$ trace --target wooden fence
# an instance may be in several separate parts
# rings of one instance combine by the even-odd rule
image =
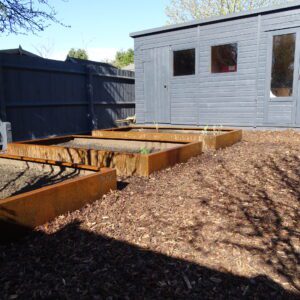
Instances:
[[[119,70],[108,66],[92,65],[83,65],[70,62],[63,62],[32,57],[0,54],[0,120],[11,122],[13,140],[20,140],[60,135],[84,133],[96,128],[105,128],[114,126],[115,119],[124,118],[130,115],[134,115],[135,110],[134,95],[134,72]]]

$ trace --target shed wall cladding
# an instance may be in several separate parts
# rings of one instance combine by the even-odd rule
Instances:
[[[198,31],[196,27],[195,28],[142,37],[135,39],[135,54],[136,94],[136,101],[137,123],[152,122],[157,122],[155,114],[149,115],[148,112],[146,118],[145,115],[146,105],[145,92],[149,86],[155,85],[155,82],[144,81],[145,66],[147,69],[147,61],[151,64],[153,63],[153,48],[169,47],[173,50],[193,48],[198,44],[197,31]],[[171,73],[172,71],[171,60],[171,53],[167,62],[170,66],[168,88],[170,100],[170,114],[171,118],[170,123],[175,124],[196,124],[198,116],[194,106],[197,105],[197,98],[195,98],[195,88],[197,88],[198,84],[197,76],[172,77]]]
[[[253,18],[241,19],[223,23],[219,23],[200,27],[200,45],[199,58],[200,62],[198,88],[198,95],[199,124],[220,125],[234,124],[253,125],[255,117],[256,93],[256,71],[257,27],[257,18]],[[237,72],[219,73],[211,73],[211,46],[224,44],[237,43]]]
[[[297,86],[295,86],[293,99],[270,99],[270,81],[272,49],[272,35],[298,30],[300,26],[300,8],[282,11],[256,15],[209,24],[204,24],[189,28],[156,33],[135,37],[136,92],[136,111],[138,123],[164,123],[194,125],[266,126],[296,126],[300,124],[296,119]],[[166,122],[160,122],[154,107],[157,96],[155,89],[157,83],[154,77],[157,72],[153,63],[155,51],[168,46],[169,52],[168,63],[169,67],[169,76],[167,82],[169,95],[170,109],[170,119]],[[211,73],[211,46],[237,43],[237,72]],[[196,70],[195,75],[173,77],[172,54],[174,50],[187,49],[196,48]],[[296,55],[295,64],[295,72],[298,72],[298,55]],[[152,77],[146,76],[148,72],[153,72]],[[152,92],[152,104],[148,102]],[[297,47],[296,54],[300,51]],[[161,103],[161,108],[166,105]]]

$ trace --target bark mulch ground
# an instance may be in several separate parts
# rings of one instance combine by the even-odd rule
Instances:
[[[60,217],[19,242],[0,246],[0,298],[19,299],[45,298],[52,299],[250,299],[300,299],[300,212],[299,208],[300,190],[300,134],[293,131],[277,132],[245,132],[243,141],[231,147],[213,152],[207,152],[182,164],[155,174],[148,179],[138,178],[124,178],[119,184],[119,190],[80,210]]]

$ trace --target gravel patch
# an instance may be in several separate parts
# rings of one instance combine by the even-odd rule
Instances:
[[[18,165],[6,164],[5,160],[0,162],[0,199],[2,199],[22,193],[30,191],[46,186],[61,182],[67,179],[77,177],[79,172],[74,169],[66,168],[60,168],[48,166],[43,168],[39,168],[31,165],[22,163],[22,166]]]
[[[58,146],[77,148],[92,149],[99,150],[120,152],[149,154],[177,147],[183,145],[178,143],[158,142],[147,141],[125,140],[96,139],[76,138],[67,142],[56,144]]]
[[[70,142],[60,143],[56,145],[59,146],[73,148],[78,148],[91,149],[107,151],[121,152],[134,153],[140,153],[142,149],[133,149],[126,147],[121,147],[105,146],[90,142],[91,143],[82,143],[78,141],[68,141]],[[148,152],[151,153],[158,152],[150,148]]]

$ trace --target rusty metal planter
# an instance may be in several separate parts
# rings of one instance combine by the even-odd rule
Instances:
[[[6,164],[20,165],[24,164],[33,168],[39,168],[51,166],[51,169],[60,168],[66,169],[67,168],[75,169],[81,175],[71,179],[69,179],[30,191],[6,198],[0,199],[0,221],[1,235],[3,234],[3,230],[15,226],[19,226],[25,228],[33,228],[47,222],[64,213],[78,209],[86,204],[101,198],[106,193],[112,190],[116,189],[116,174],[115,170],[107,168],[100,169],[95,167],[78,165],[76,167],[69,163],[60,163],[53,161],[14,156],[10,155],[0,155],[0,164],[4,159]]]
[[[88,148],[57,146],[59,144],[77,139],[88,139],[94,141],[118,142],[122,141],[127,144],[134,143],[141,143],[142,139],[123,139],[118,137],[113,139],[100,138],[89,136],[83,136],[75,135],[71,136],[59,137],[54,138],[35,140],[8,144],[7,154],[54,160],[101,167],[108,167],[115,168],[118,175],[131,176],[129,175],[148,176],[153,172],[172,166],[178,163],[187,161],[191,157],[198,155],[202,153],[202,142],[174,141],[166,142],[162,140],[158,141],[152,140],[151,143],[164,145],[168,144],[169,149],[148,154],[134,153],[129,153],[125,151],[114,151]],[[144,143],[149,143],[151,139],[147,139]]]
[[[242,130],[234,129],[217,129],[218,133],[216,134],[203,134],[204,128],[196,127],[161,126],[158,128],[154,126],[146,126],[132,125],[134,126],[121,127],[102,130],[92,130],[92,136],[104,138],[117,138],[143,140],[172,141],[188,141],[192,142],[201,141],[203,144],[203,150],[224,148],[232,145],[242,140]],[[214,132],[212,128],[205,130],[209,133]]]

